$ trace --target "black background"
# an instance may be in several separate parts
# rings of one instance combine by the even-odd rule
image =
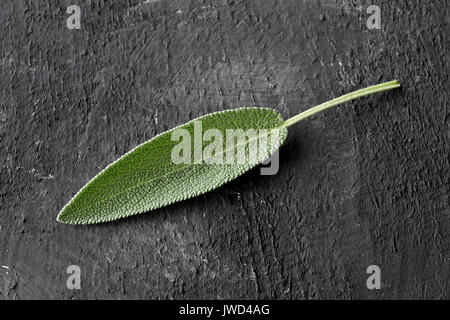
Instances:
[[[449,226],[450,115],[448,81],[448,1],[273,0],[235,1],[228,0],[50,1],[9,0],[0,2],[0,299],[59,298],[247,299],[450,298]],[[102,168],[133,147],[170,128],[209,112],[244,106],[275,107],[287,118],[326,100],[362,87],[399,78],[403,88],[363,99],[326,112],[292,127],[287,141],[280,153],[280,171],[274,176],[259,176],[259,168],[208,194],[149,213],[106,224],[74,227],[57,223],[55,218],[62,206]],[[65,269],[72,264],[81,266],[82,290],[67,290]],[[366,289],[366,267],[376,263],[382,271],[382,290]],[[82,9],[81,31],[66,28],[67,6],[77,3]],[[366,7],[376,3],[381,9],[381,30],[368,30]]]

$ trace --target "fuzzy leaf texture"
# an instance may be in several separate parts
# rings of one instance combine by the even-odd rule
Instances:
[[[272,109],[262,108],[242,108],[209,114],[191,121],[186,124],[160,134],[129,152],[107,167],[84,187],[68,204],[61,212],[58,217],[58,221],[75,224],[83,224],[105,222],[148,211],[205,193],[218,187],[236,178],[259,163],[227,164],[175,164],[171,159],[171,153],[178,141],[171,141],[172,132],[176,129],[184,128],[190,132],[193,142],[194,136],[194,121],[201,121],[203,134],[207,129],[218,129],[226,136],[226,129],[276,129],[284,123],[278,112]],[[280,146],[287,136],[287,128],[282,128],[278,140],[272,144],[271,139],[267,139],[270,146],[267,158]],[[202,142],[204,147],[211,142]]]
[[[130,151],[108,166],[83,187],[63,208],[56,219],[60,222],[71,224],[90,224],[110,221],[150,211],[170,204],[203,194],[219,187],[243,174],[274,153],[283,143],[287,137],[288,127],[312,115],[344,102],[370,94],[395,88],[400,86],[397,81],[391,81],[359,90],[326,102],[284,121],[277,110],[266,108],[242,108],[217,112],[200,117],[180,126],[160,134]],[[271,138],[266,140],[267,148],[254,162],[245,161],[227,164],[194,163],[196,162],[177,164],[172,161],[171,154],[178,141],[172,141],[172,133],[177,129],[186,129],[194,140],[195,124],[201,123],[201,132],[205,133],[208,129],[218,129],[225,138],[227,129],[256,129],[256,138],[261,138],[262,133],[267,132]],[[192,150],[192,154],[197,149],[206,147],[211,141],[204,141]],[[244,147],[248,151],[250,147],[251,139],[246,139]],[[233,153],[238,156],[234,148]]]

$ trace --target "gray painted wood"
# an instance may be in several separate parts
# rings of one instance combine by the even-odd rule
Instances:
[[[450,116],[448,82],[448,1],[376,1],[381,8],[382,30],[367,29],[366,1],[305,1],[283,0],[247,1],[130,1],[42,1],[8,0],[0,3],[0,265],[0,299],[51,298],[148,298],[161,299],[206,298],[269,298],[273,299],[336,298],[449,298],[449,187]],[[64,204],[102,168],[133,147],[166,130],[205,113],[242,106],[275,107],[288,117],[345,92],[397,78],[401,81],[403,89],[366,98],[326,112],[293,127],[280,154],[280,171],[274,176],[259,176],[259,168],[209,194],[149,213],[111,223],[76,227],[57,223],[55,217]],[[82,269],[82,289],[74,292],[66,288],[66,268],[74,263]],[[66,7],[78,3],[82,9],[82,30],[66,29]],[[374,263],[382,270],[382,290],[368,290],[366,268]]]

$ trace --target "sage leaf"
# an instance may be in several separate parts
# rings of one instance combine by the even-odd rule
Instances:
[[[63,208],[56,219],[60,222],[71,224],[90,224],[110,221],[150,211],[170,204],[200,195],[217,188],[234,179],[256,166],[275,152],[285,141],[290,126],[317,113],[339,104],[367,95],[399,87],[399,83],[395,80],[355,91],[321,104],[284,121],[279,112],[270,108],[242,108],[222,111],[208,114],[165,132],[136,147],[109,165],[84,186]],[[229,139],[228,132],[244,134],[243,139],[236,135]]]

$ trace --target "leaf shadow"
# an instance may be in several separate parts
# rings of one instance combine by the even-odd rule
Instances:
[[[233,180],[223,185],[216,189],[199,196],[171,204],[167,206],[110,222],[80,226],[74,227],[82,227],[90,229],[109,230],[120,226],[128,228],[137,225],[152,225],[160,223],[167,219],[175,219],[181,216],[188,217],[193,214],[206,211],[216,210],[220,207],[232,208],[236,197],[244,196],[249,191],[256,189],[260,192],[265,192],[270,193],[273,180],[277,180],[277,186],[282,183],[280,180],[286,179],[290,172],[289,168],[294,162],[297,169],[301,166],[301,142],[298,138],[296,133],[289,137],[279,151],[279,169],[277,173],[273,175],[260,175],[261,164]]]

